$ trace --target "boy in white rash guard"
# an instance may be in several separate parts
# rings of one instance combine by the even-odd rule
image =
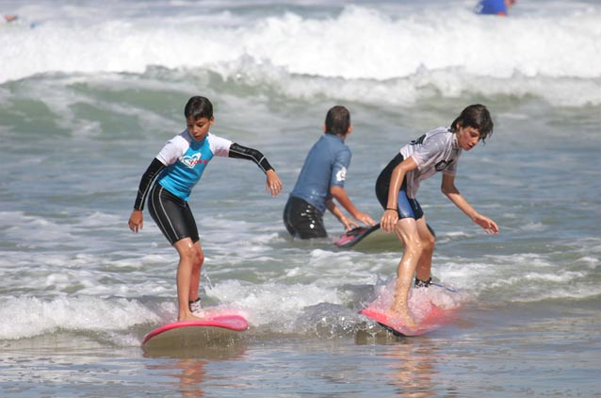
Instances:
[[[393,303],[389,311],[389,316],[403,319],[407,327],[416,326],[408,310],[408,298],[414,273],[416,272],[416,287],[427,287],[431,282],[430,271],[435,242],[435,238],[427,226],[425,216],[416,196],[421,182],[439,172],[443,173],[441,189],[444,194],[461,210],[488,233],[498,233],[498,226],[493,220],[478,213],[461,194],[454,184],[458,161],[463,151],[468,151],[493,133],[493,123],[489,113],[485,106],[477,104],[466,107],[449,127],[440,127],[425,134],[403,147],[381,173],[376,184],[376,195],[385,211],[381,219],[381,227],[388,233],[395,231],[404,247],[404,252],[397,270],[397,277]]]
[[[189,99],[184,111],[187,127],[184,131],[167,142],[142,176],[133,210],[128,223],[131,230],[137,233],[143,226],[143,210],[145,200],[148,196],[149,213],[165,236],[177,251],[180,257],[177,271],[178,321],[186,321],[199,319],[192,313],[200,309],[200,299],[198,295],[201,268],[204,261],[204,254],[200,244],[197,226],[188,203],[189,197],[192,189],[200,179],[209,161],[215,156],[241,158],[254,161],[266,175],[267,190],[275,197],[280,194],[282,187],[281,181],[265,157],[257,150],[245,147],[211,134],[208,129],[214,124],[213,109],[211,102],[205,97],[196,96]]]

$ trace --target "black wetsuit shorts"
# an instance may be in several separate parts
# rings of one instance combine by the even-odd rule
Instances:
[[[293,196],[290,196],[286,204],[283,215],[284,223],[289,233],[293,236],[301,239],[322,238],[328,237],[323,221],[323,214],[315,207],[304,200]]]
[[[197,226],[188,203],[182,199],[172,194],[158,183],[155,183],[149,194],[148,201],[148,210],[151,216],[167,239],[172,245],[181,239],[189,237],[194,244],[199,240],[199,236]]]
[[[395,158],[393,158],[380,174],[377,180],[375,189],[378,200],[383,208],[387,208],[389,190],[392,173],[396,167],[404,160],[403,155],[399,153]],[[414,198],[409,198],[406,193],[406,179],[402,182],[402,186],[398,196],[398,201],[397,206],[400,219],[407,218],[413,218],[416,220],[420,219],[424,214],[419,202]]]

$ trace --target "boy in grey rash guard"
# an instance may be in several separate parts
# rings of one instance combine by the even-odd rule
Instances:
[[[443,173],[441,190],[444,194],[461,210],[488,233],[498,233],[498,226],[493,220],[477,212],[461,194],[454,184],[458,161],[463,151],[469,151],[477,145],[480,140],[484,141],[493,131],[493,123],[489,113],[485,106],[477,104],[466,107],[449,127],[440,127],[425,134],[401,148],[399,152],[382,171],[376,183],[376,195],[385,211],[381,219],[381,227],[387,232],[395,232],[404,247],[404,252],[398,267],[393,303],[389,311],[390,318],[400,318],[407,327],[416,326],[408,310],[408,299],[414,273],[416,273],[416,287],[428,286],[431,280],[430,272],[435,239],[427,225],[425,215],[416,197],[421,182],[439,172]]]
[[[197,226],[188,203],[189,196],[193,188],[199,181],[208,163],[216,156],[253,160],[266,175],[266,187],[272,196],[278,196],[282,189],[282,184],[279,178],[265,157],[257,150],[245,147],[209,133],[209,129],[214,123],[212,103],[205,97],[196,96],[189,99],[185,107],[186,130],[169,140],[154,159],[142,177],[132,213],[128,222],[129,228],[136,233],[143,228],[143,211],[145,200],[148,196],[149,212],[159,228],[177,251],[180,257],[177,273],[178,321],[185,321],[199,319],[191,313],[200,309],[200,299],[198,295],[201,268],[204,261],[204,254],[200,244]]]
[[[344,226],[348,230],[359,225],[346,216],[334,202],[334,199],[358,221],[371,226],[376,223],[369,215],[358,210],[348,196],[344,188],[346,172],[350,164],[351,152],[348,146],[344,143],[346,136],[352,132],[353,128],[350,122],[350,113],[344,106],[335,106],[327,112],[324,128],[324,133],[309,151],[295,186],[290,195],[283,214],[284,223],[289,233],[293,236],[302,239],[319,238],[328,237],[323,221],[323,215],[326,209],[333,213]]]

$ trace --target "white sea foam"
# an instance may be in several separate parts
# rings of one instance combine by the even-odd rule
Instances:
[[[295,284],[287,285],[273,282],[269,282],[259,285],[250,285],[241,283],[237,281],[228,281],[217,285],[206,292],[209,296],[226,303],[231,302],[236,303],[235,307],[246,312],[250,322],[256,326],[270,325],[281,332],[291,332],[297,319],[302,315],[305,308],[323,303],[336,304],[342,304],[343,300],[337,290],[320,286],[316,284]]]
[[[0,307],[0,339],[10,340],[31,337],[55,332],[61,330],[80,332],[91,332],[125,330],[133,326],[159,320],[158,316],[136,302],[123,299],[115,300],[104,300],[94,297],[60,298],[50,301],[46,301],[31,297],[27,298],[4,298]]]
[[[21,337],[49,333],[64,323],[69,330],[81,330],[83,326],[75,321],[63,323],[65,313],[72,310],[76,317],[104,317],[103,325],[90,323],[92,329],[120,331],[123,327],[122,322],[164,322],[174,317],[176,312],[175,285],[176,253],[166,243],[150,221],[142,234],[122,242],[120,233],[105,235],[102,230],[119,228],[127,232],[122,220],[109,212],[92,211],[58,222],[20,212],[3,211],[0,215],[4,243],[19,244],[23,250],[5,250],[0,261],[4,289],[11,293],[2,297],[6,313],[0,313],[0,320],[9,319],[17,312],[31,310],[39,314],[42,309],[49,318],[35,327],[20,319],[14,330],[4,330],[5,335]],[[393,277],[400,257],[399,253],[368,254],[350,251],[342,252],[329,248],[328,243],[286,242],[272,231],[280,229],[280,224],[261,223],[250,218],[245,221],[230,219],[218,212],[201,220],[211,227],[204,230],[207,257],[202,282],[208,301],[245,311],[253,325],[287,333],[299,329],[298,320],[328,315],[341,320],[339,326],[349,321],[347,303],[366,304],[373,298],[368,287],[377,285],[379,276]],[[434,278],[452,286],[459,286],[482,302],[531,301],[559,298],[587,298],[599,293],[599,289],[589,281],[596,271],[599,262],[595,255],[598,239],[563,241],[566,251],[580,253],[573,264],[565,264],[555,258],[558,253],[512,252],[475,258],[444,257],[444,247],[453,242],[459,245],[473,236],[452,231],[441,235],[443,248],[435,253],[433,271]],[[107,316],[102,311],[126,311],[127,321]],[[152,297],[155,302],[147,303],[143,297]],[[81,241],[82,230],[90,237]],[[285,245],[275,250],[273,245]],[[37,258],[32,266],[32,255]]]
[[[462,4],[454,3],[443,11],[436,7],[407,9],[407,14],[396,15],[364,6],[348,6],[339,14],[324,19],[290,13],[242,18],[238,16],[235,23],[227,18],[217,18],[208,23],[202,13],[185,24],[185,19],[166,16],[159,22],[154,14],[146,18],[98,12],[94,21],[86,23],[85,8],[63,19],[54,18],[31,29],[6,29],[0,37],[0,58],[11,61],[0,64],[0,83],[44,73],[86,73],[122,72],[143,73],[151,66],[157,65],[174,70],[200,69],[215,72],[227,80],[238,80],[241,84],[266,86],[294,98],[334,95],[345,100],[358,99],[370,103],[406,104],[414,102],[433,90],[447,97],[457,97],[465,93],[523,96],[534,95],[558,105],[578,106],[601,103],[601,50],[598,45],[601,40],[601,9],[593,6],[565,9],[563,13],[518,15],[505,19],[483,18],[475,15]]]

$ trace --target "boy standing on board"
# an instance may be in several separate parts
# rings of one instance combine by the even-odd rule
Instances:
[[[457,207],[488,233],[498,233],[498,226],[493,220],[477,212],[460,193],[454,184],[458,161],[463,150],[468,151],[493,133],[493,123],[486,107],[478,104],[469,106],[454,120],[450,127],[439,127],[423,135],[402,148],[381,173],[376,184],[376,194],[380,203],[385,210],[381,220],[381,227],[388,233],[394,231],[404,247],[404,252],[398,267],[393,303],[389,311],[389,316],[402,319],[405,325],[409,327],[416,326],[408,310],[408,299],[414,273],[416,272],[415,287],[428,287],[431,283],[430,272],[435,239],[427,226],[425,216],[416,196],[421,182],[439,172],[443,172],[441,190]]]
[[[375,224],[374,220],[367,214],[358,210],[348,196],[344,188],[346,172],[351,160],[351,152],[348,146],[344,143],[346,136],[352,132],[353,127],[350,121],[350,113],[344,106],[335,106],[328,111],[323,129],[325,134],[314,145],[309,152],[294,188],[290,195],[284,210],[283,218],[285,226],[290,234],[301,239],[321,238],[328,237],[323,221],[323,214],[327,208],[344,226],[347,231],[359,225],[347,217],[335,203],[334,199],[343,207],[358,221],[371,226]]]
[[[262,153],[254,149],[241,146],[226,139],[210,134],[209,129],[214,123],[213,108],[211,102],[205,97],[196,96],[189,99],[184,111],[187,129],[167,142],[142,176],[133,211],[128,222],[130,230],[137,232],[143,228],[143,209],[145,200],[148,196],[148,206],[150,214],[167,239],[177,251],[180,257],[177,271],[178,321],[199,320],[191,313],[200,310],[200,299],[198,294],[201,268],[204,261],[204,254],[200,244],[197,226],[188,203],[189,196],[192,189],[200,179],[209,161],[215,156],[247,159],[254,161],[266,175],[267,190],[275,197],[282,191],[282,184],[276,173]]]

